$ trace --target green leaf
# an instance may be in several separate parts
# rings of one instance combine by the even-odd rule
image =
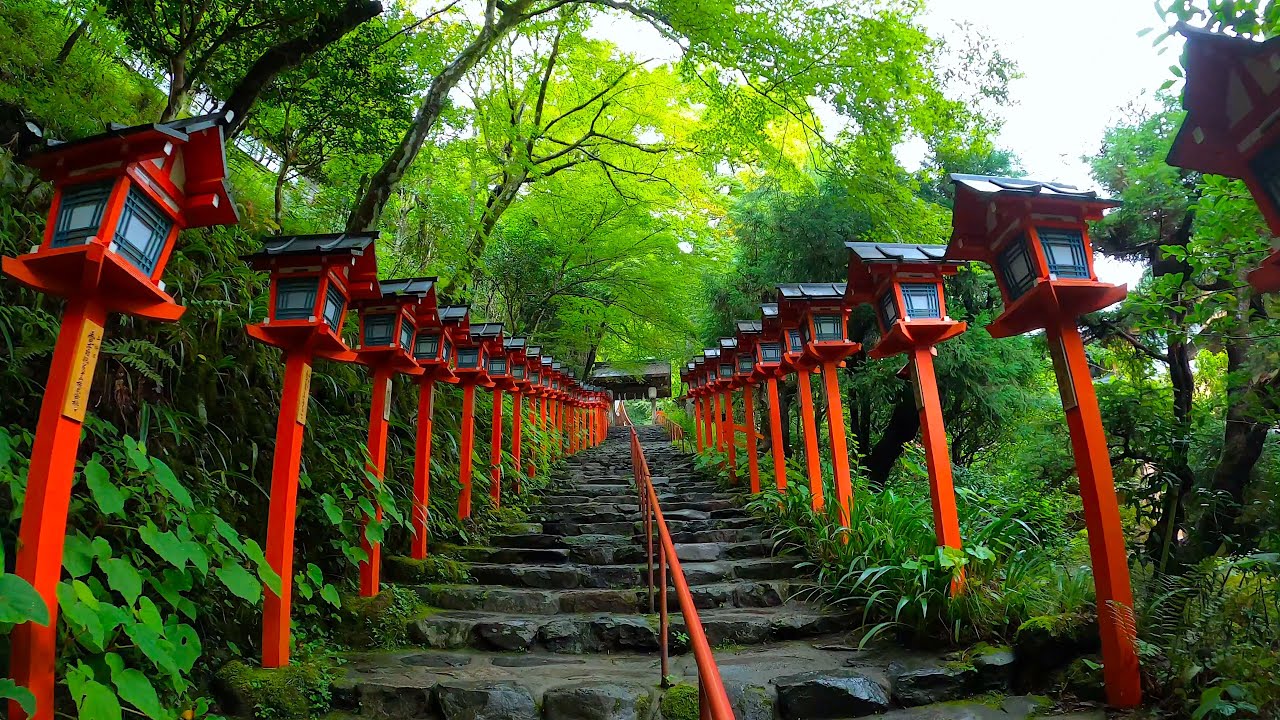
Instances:
[[[11,679],[4,677],[0,677],[0,701],[13,700],[17,702],[20,708],[29,716],[34,716],[36,708],[36,700],[34,696],[27,688],[19,686]],[[0,702],[0,707],[5,707],[6,703]]]
[[[151,460],[152,477],[182,506],[187,509],[193,508],[194,504],[190,494],[166,463],[158,459]]]
[[[75,699],[81,720],[120,720],[123,715],[115,692],[107,686],[94,680],[86,680],[81,688],[82,694]]]
[[[160,532],[153,523],[149,522],[144,526],[137,529],[142,540],[163,559],[178,569],[184,569],[189,559],[186,546],[173,533],[168,531]]]
[[[235,595],[251,603],[257,603],[261,595],[261,584],[256,578],[242,567],[234,564],[227,564],[219,568],[216,573],[220,581]]]
[[[320,596],[335,608],[341,608],[341,603],[339,593],[332,584],[325,584],[321,589]]]
[[[179,667],[176,661],[172,644],[168,641],[157,631],[142,624],[134,624],[126,627],[126,633],[138,649],[160,670],[176,675],[180,675]]]
[[[129,561],[117,558],[112,558],[99,563],[107,577],[108,586],[119,594],[131,605],[136,601],[142,590],[142,579],[136,568]]]
[[[322,495],[320,499],[322,508],[330,523],[335,526],[341,525],[343,521],[343,513],[341,508],[331,494],[326,493]]]
[[[47,626],[50,621],[50,615],[46,603],[36,590],[24,579],[16,575],[0,572],[0,623],[17,624],[30,621]]]
[[[263,585],[277,595],[281,594],[282,586],[282,580],[279,574],[265,561],[257,563],[257,574]]]
[[[131,465],[140,473],[146,473],[151,467],[152,463],[147,454],[145,446],[139,443],[131,437],[126,437],[125,448]]]
[[[94,458],[85,463],[83,470],[86,481],[95,503],[102,512],[107,515],[118,515],[122,514],[126,498],[111,481],[108,471]]]
[[[120,698],[142,711],[145,715],[153,720],[166,720],[166,715],[155,690],[151,683],[143,673],[138,670],[130,668],[117,671],[113,670],[111,679],[119,694]]]
[[[184,624],[178,624],[168,629],[166,636],[171,645],[173,658],[182,673],[189,673],[202,653],[202,645],[198,633],[191,626]]]
[[[57,595],[62,614],[73,628],[83,632],[76,634],[76,640],[96,650],[101,650],[105,640],[105,630],[102,626],[98,611],[84,604],[70,584],[63,582],[58,584]]]
[[[64,543],[63,565],[71,577],[76,578],[83,577],[91,572],[92,568],[94,553],[91,542],[78,532],[67,536]]]

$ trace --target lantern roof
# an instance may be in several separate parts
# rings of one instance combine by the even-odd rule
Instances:
[[[947,245],[891,243],[847,242],[844,246],[861,262],[870,263],[941,262],[946,254]]]
[[[279,236],[265,238],[262,249],[253,254],[245,255],[241,257],[260,269],[272,258],[304,255],[308,256],[347,255],[357,257],[363,256],[379,237],[377,232],[351,234],[345,233]]]
[[[519,352],[523,355],[525,352],[527,345],[527,338],[523,337],[513,337],[505,339],[504,343],[504,350],[511,352]]]
[[[777,303],[765,303],[760,306],[761,308],[762,317],[766,319],[771,319],[779,317],[779,307]]]
[[[555,363],[553,358],[549,356],[545,356],[541,358],[542,365],[547,368],[555,369],[553,367]]]
[[[1096,191],[1088,190],[1081,190],[1075,186],[1063,183],[1017,178],[963,174],[956,173],[949,176],[957,188],[957,192],[963,190],[985,196],[1034,196],[1083,202],[1114,202],[1102,199]]]
[[[439,317],[441,322],[447,324],[467,324],[469,320],[469,306],[463,305],[452,305],[439,308]]]
[[[781,300],[792,302],[816,300],[835,300],[842,299],[845,294],[845,283],[799,283],[778,285],[777,289]]]
[[[1186,38],[1183,61],[1185,79],[1182,103],[1187,115],[1172,146],[1166,162],[1174,166],[1232,177],[1242,177],[1247,174],[1247,156],[1251,145],[1262,139],[1268,122],[1280,103],[1276,82],[1280,37],[1261,41],[1211,31],[1180,23],[1174,29]]]
[[[379,284],[384,297],[401,296],[415,296],[423,298],[434,297],[434,291],[436,280],[435,276],[425,278],[413,278],[381,280]]]
[[[551,366],[553,371],[560,372],[564,366],[562,362],[552,360]]]
[[[718,342],[722,355],[726,351],[732,351],[737,349],[738,343],[736,338],[726,337],[718,338]]]
[[[720,351],[717,347],[717,349],[706,349],[702,352],[705,359],[714,359],[720,357]]]
[[[693,362],[694,366],[705,364],[705,357],[701,355],[694,357]]]
[[[735,322],[736,331],[740,334],[758,334],[762,332],[763,321],[750,320],[740,320]]]

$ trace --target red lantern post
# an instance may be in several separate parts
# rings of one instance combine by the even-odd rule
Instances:
[[[753,494],[760,492],[760,481],[758,447],[758,435],[755,418],[754,389],[760,378],[756,371],[757,344],[761,331],[761,321],[736,321],[737,333],[736,340],[738,350],[736,356],[735,381],[743,390],[745,450],[747,454],[750,487]]]
[[[503,327],[501,323],[488,323],[472,327],[472,339],[480,341],[485,348],[486,362],[485,367],[488,379],[486,386],[491,389],[492,403],[490,450],[490,496],[495,508],[500,507],[501,497],[501,480],[502,472],[501,463],[503,424],[503,394],[515,386],[508,371],[507,356],[504,348]]]
[[[354,356],[341,339],[342,324],[351,298],[365,298],[378,294],[375,246],[376,234],[277,236],[266,241],[263,250],[244,258],[256,269],[270,271],[268,315],[264,322],[246,327],[247,333],[256,340],[283,349],[285,370],[275,443],[265,555],[270,566],[280,576],[281,586],[279,594],[267,587],[264,598],[262,666],[272,668],[288,665],[290,654],[290,618],[295,519],[302,444],[305,431],[313,358],[352,362]]]
[[[780,399],[777,381],[786,374],[783,364],[783,335],[777,303],[762,304],[761,334],[756,346],[756,375],[764,379],[768,396],[771,450],[774,469],[775,485],[778,490],[785,490],[787,484],[785,448],[783,438]]]
[[[370,460],[366,470],[371,481],[381,483],[385,476],[386,454],[391,406],[393,377],[398,374],[421,376],[424,372],[413,356],[417,314],[428,297],[434,297],[434,283],[427,279],[387,280],[381,283],[381,297],[355,302],[360,318],[360,342],[356,349],[356,361],[369,367],[372,372],[372,391],[367,450]],[[362,535],[362,544],[368,558],[360,565],[360,592],[362,597],[372,597],[378,594],[380,587],[381,542],[369,539],[366,529]],[[374,498],[374,518],[364,518],[366,528],[370,520],[382,521],[382,506]]]
[[[37,702],[36,719],[53,718],[56,651],[57,586],[61,573],[67,516],[81,432],[108,313],[120,313],[158,321],[176,321],[184,311],[165,290],[162,276],[181,229],[238,223],[238,217],[228,190],[222,128],[230,116],[208,116],[120,129],[76,141],[54,145],[24,161],[55,187],[44,239],[30,253],[2,260],[3,273],[33,290],[67,299],[36,428],[15,561],[15,573],[32,584],[50,610],[50,625],[22,624],[11,633],[10,673],[17,684],[29,688]],[[26,715],[15,701],[8,712],[15,719]]]
[[[469,309],[465,306],[448,306],[438,309],[433,290],[432,296],[420,306],[412,355],[424,372],[418,378],[419,391],[418,416],[415,437],[415,459],[414,466],[411,555],[415,559],[425,559],[427,555],[432,439],[434,420],[434,394],[437,381],[452,383],[457,381],[450,367],[453,357],[453,329],[469,325]]]
[[[542,385],[542,370],[541,347],[537,346],[531,346],[526,351],[526,370],[527,386],[526,393],[530,399],[529,418],[532,424],[538,427],[540,433],[546,431],[539,422],[538,406],[543,402],[545,389]],[[536,453],[532,447],[528,459],[527,471],[529,479],[535,478],[537,473],[536,460]]]
[[[718,417],[722,427],[722,443],[727,454],[727,466],[731,483],[736,484],[738,480],[737,473],[737,431],[733,400],[733,392],[738,385],[735,379],[735,368],[737,348],[737,341],[733,338],[720,338],[718,342],[719,348],[719,356],[717,364],[717,378],[720,395],[720,413]]]
[[[509,339],[503,344],[508,356],[509,372],[513,383],[512,440],[512,449],[513,467],[515,469],[514,488],[517,495],[523,491],[522,480],[524,470],[522,462],[523,400],[531,385],[527,376],[527,338],[517,337]]]
[[[488,361],[488,348],[480,338],[475,337],[474,328],[469,327],[455,339],[455,356],[454,371],[463,390],[463,400],[460,435],[460,462],[459,479],[461,490],[459,495],[457,515],[459,519],[468,519],[471,515],[471,507],[474,442],[475,390],[477,386],[491,386],[487,373]]]
[[[1280,38],[1261,41],[1208,31],[1180,23],[1176,29],[1186,38],[1184,53],[1185,83],[1182,106],[1188,111],[1167,160],[1170,165],[1244,180],[1274,236],[1280,236],[1280,124],[1274,121],[1280,110]],[[1275,251],[1247,278],[1258,292],[1280,292],[1280,251]]]
[[[1141,693],[1133,602],[1126,548],[1105,434],[1084,347],[1077,325],[1079,316],[1108,307],[1126,297],[1126,288],[1097,281],[1087,222],[1102,218],[1103,210],[1119,204],[1069,186],[1018,179],[953,174],[956,191],[952,240],[946,256],[949,261],[978,260],[993,265],[1003,294],[1005,311],[987,328],[994,338],[1005,337],[1044,328],[1053,361],[1071,437],[1085,514],[1094,576],[1108,699],[1114,706],[1129,707],[1140,703]]]
[[[882,338],[869,354],[874,359],[907,353],[910,361],[904,371],[912,383],[921,426],[921,433],[929,475],[936,541],[939,546],[960,549],[962,544],[954,491],[950,456],[933,362],[938,343],[964,333],[967,325],[947,317],[942,278],[956,273],[957,263],[942,262],[947,246],[846,242],[850,254],[847,300],[850,304],[874,303]],[[952,583],[953,595],[960,590],[960,583]]]

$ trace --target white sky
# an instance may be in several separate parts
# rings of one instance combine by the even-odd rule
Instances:
[[[931,0],[924,21],[932,34],[945,37],[966,21],[991,38],[1024,75],[1009,86],[1012,105],[1005,109],[999,144],[1017,154],[1027,177],[1093,187],[1083,156],[1098,151],[1105,129],[1122,118],[1121,108],[1131,103],[1153,104],[1154,91],[1171,76],[1168,69],[1179,58],[1180,46],[1171,44],[1161,55],[1151,42],[1156,33],[1139,39],[1138,31],[1163,25],[1149,0]],[[643,58],[670,60],[677,50],[653,30],[628,18],[616,17],[597,23],[591,33]],[[1141,275],[1137,267],[1100,257],[1097,266],[1101,280],[1134,285]],[[913,164],[912,155],[920,151],[907,147],[901,152],[904,163]]]

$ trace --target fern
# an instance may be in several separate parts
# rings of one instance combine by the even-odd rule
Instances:
[[[152,382],[159,388],[165,385],[161,374],[162,370],[175,370],[179,367],[177,362],[168,351],[152,342],[144,339],[108,339],[103,342],[102,351],[116,359],[120,363]]]

